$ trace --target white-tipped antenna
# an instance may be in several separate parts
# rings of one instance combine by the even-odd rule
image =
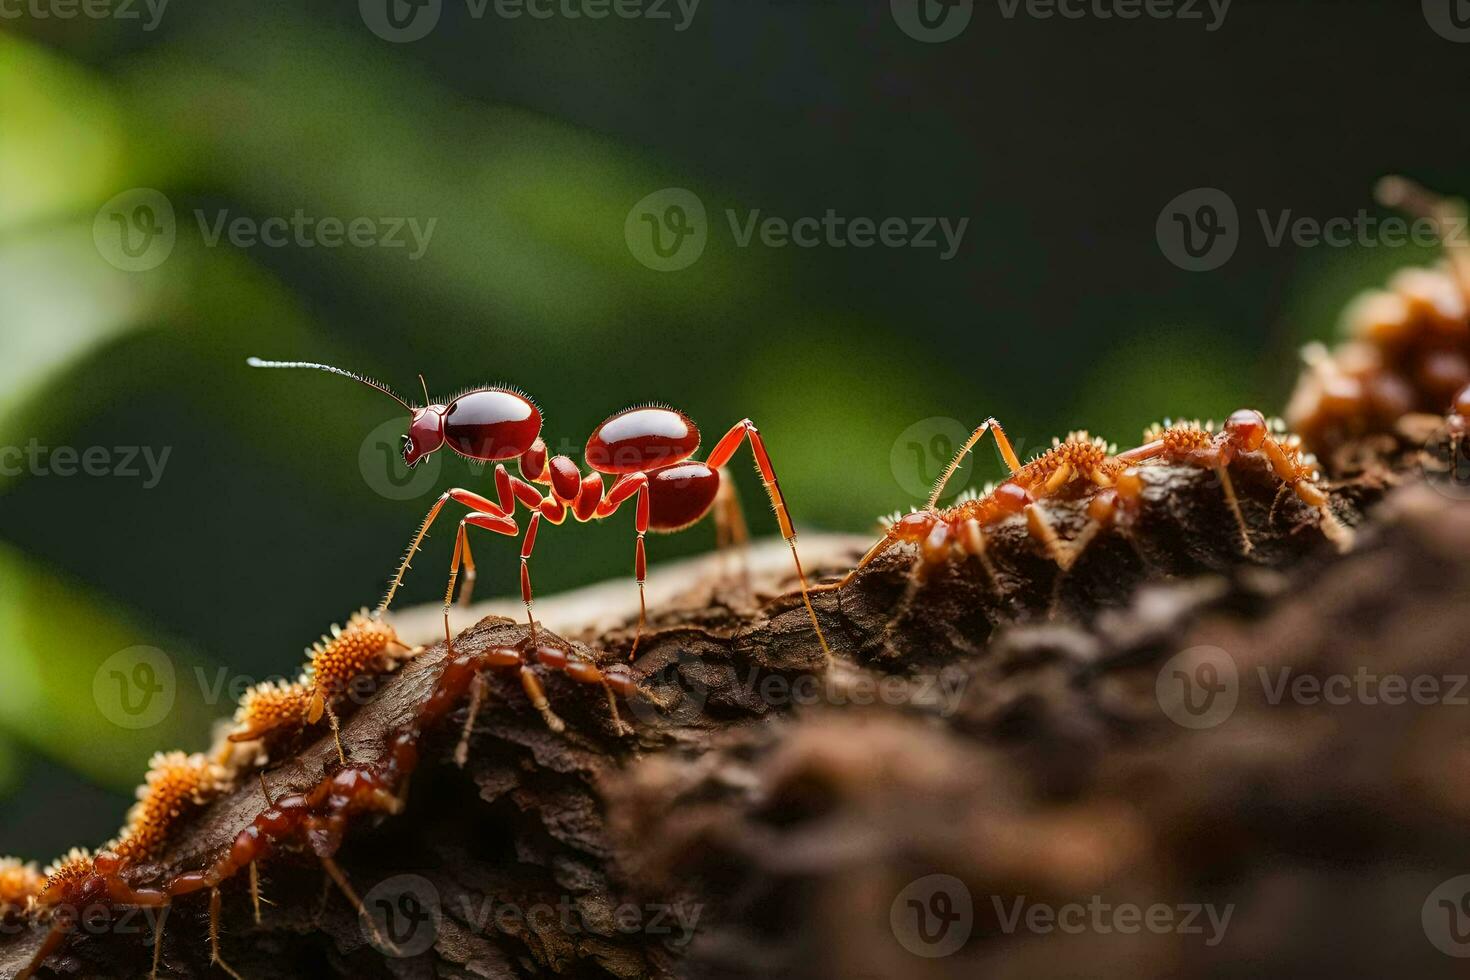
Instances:
[[[378,390],[391,397],[411,413],[416,410],[386,384],[361,374],[324,364],[309,362],[283,361],[271,361],[252,356],[246,359],[249,367],[260,368],[312,369],[346,377]]]

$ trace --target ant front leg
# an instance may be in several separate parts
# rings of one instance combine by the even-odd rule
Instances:
[[[421,546],[430,528],[448,501],[452,499],[476,512],[507,518],[511,516],[497,504],[480,495],[464,489],[454,488],[443,493],[430,509],[409,547],[386,594],[375,611],[375,616],[381,617],[388,609],[402,583],[414,557]]]
[[[719,441],[711,452],[706,462],[710,468],[718,471],[726,465],[744,440],[748,441],[769,499],[776,514],[782,535],[790,546],[799,580],[802,597],[827,662],[831,665],[833,658],[811,601],[809,585],[798,554],[795,530],[766,448],[757,428],[750,419],[744,419],[731,428]],[[640,558],[642,553],[642,537],[640,533]]]
[[[967,454],[974,448],[987,432],[993,432],[993,438],[1012,476],[1021,469],[1021,464],[1000,423],[993,416],[980,425],[969,437],[936,483],[926,504],[925,510],[934,510],[947,484]]]

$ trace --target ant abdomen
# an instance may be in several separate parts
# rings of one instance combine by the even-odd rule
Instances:
[[[700,433],[694,423],[680,412],[669,408],[655,406],[628,409],[605,420],[593,433],[587,443],[585,456],[588,467],[606,474],[623,474],[640,472],[681,461],[693,455],[700,445]]]
[[[648,472],[650,504],[650,529],[671,532],[691,525],[709,511],[719,491],[720,477],[718,472],[702,462],[683,462]]]

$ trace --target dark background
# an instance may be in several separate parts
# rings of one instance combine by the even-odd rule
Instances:
[[[677,404],[701,423],[708,443],[744,415],[761,425],[800,527],[868,531],[877,513],[918,504],[949,432],[998,414],[1028,450],[1077,427],[1129,444],[1156,418],[1283,406],[1304,340],[1329,337],[1348,298],[1426,253],[1418,249],[1270,247],[1255,214],[1349,218],[1368,208],[1375,179],[1399,171],[1451,192],[1467,187],[1461,119],[1470,47],[1436,35],[1417,3],[1236,1],[1218,32],[1199,22],[1006,19],[990,0],[955,41],[925,45],[899,31],[886,3],[704,0],[685,32],[668,21],[473,18],[454,0],[425,40],[393,45],[369,32],[353,3],[170,3],[153,32],[131,20],[0,19],[0,446],[170,447],[163,480],[24,474],[0,482],[0,847],[37,860],[111,835],[151,749],[205,746],[209,719],[229,712],[195,677],[256,679],[295,669],[305,642],[378,594],[437,489],[488,482],[453,459],[413,500],[388,500],[358,466],[369,433],[396,415],[383,397],[327,376],[247,371],[246,355],[327,360],[378,375],[411,396],[421,370],[439,398],[471,384],[506,381],[532,392],[547,415],[547,441],[576,448],[611,411],[648,399]],[[943,263],[934,250],[734,247],[724,209],[784,216],[940,216],[971,221],[957,256]],[[423,258],[381,248],[206,247],[192,212],[263,218],[300,209],[313,216],[438,218]],[[710,212],[709,247],[690,269],[660,274],[634,261],[622,230],[635,201],[670,185],[695,191]],[[1220,270],[1191,274],[1168,262],[1154,228],[1168,201],[1196,186],[1224,189],[1241,210],[1240,249]],[[129,732],[106,720],[92,693],[99,664],[134,643],[162,648],[178,669],[177,707],[157,726]],[[161,190],[178,214],[178,244],[160,267],[126,273],[105,262],[91,232],[103,202],[134,186]],[[631,572],[631,517],[543,533],[535,563],[542,594]],[[407,602],[428,601],[441,588],[450,535],[440,530],[409,581]],[[513,544],[481,543],[482,595],[514,591]],[[651,543],[653,561],[709,548],[714,533],[706,526]],[[737,466],[753,529],[775,531],[746,463]],[[986,449],[980,476],[999,472]]]

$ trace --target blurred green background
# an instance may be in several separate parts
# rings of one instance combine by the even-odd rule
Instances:
[[[1397,170],[1454,191],[1467,187],[1461,107],[1467,49],[1433,34],[1415,3],[1236,1],[1218,32],[1178,21],[1009,20],[985,3],[964,35],[945,44],[921,44],[898,31],[885,1],[705,0],[685,31],[668,21],[474,18],[452,0],[427,38],[399,45],[373,34],[354,3],[172,2],[158,20],[41,16],[30,0],[0,18],[0,447],[105,447],[115,471],[129,446],[169,453],[160,476],[63,474],[28,465],[0,480],[0,850],[40,859],[112,834],[152,749],[201,746],[237,683],[295,669],[307,640],[377,595],[436,490],[488,481],[450,458],[429,484],[404,486],[386,469],[397,415],[388,400],[336,378],[245,369],[246,355],[327,360],[376,375],[413,397],[421,370],[438,396],[481,382],[509,381],[533,393],[546,413],[548,442],[578,447],[609,412],[651,398],[683,407],[712,439],[744,415],[760,423],[801,527],[867,531],[878,513],[915,504],[950,431],[996,413],[1028,449],[1078,426],[1127,444],[1156,417],[1282,406],[1303,340],[1332,335],[1341,304],[1419,249],[1269,247],[1253,216],[1258,209],[1322,219],[1370,210],[1372,181]],[[736,247],[724,209],[768,215],[969,218],[961,248],[949,262],[932,250]],[[402,248],[210,245],[196,218],[292,216],[436,220],[422,258]],[[1225,189],[1242,210],[1243,242],[1222,270],[1196,275],[1169,264],[1154,237],[1158,213],[1175,195],[1202,185]],[[666,186],[692,190],[710,212],[709,246],[689,269],[658,273],[634,260],[623,230],[634,203]],[[535,566],[543,594],[631,572],[630,518],[543,534]],[[107,203],[132,187],[157,189],[177,214],[177,241],[163,263],[130,273],[109,262]],[[175,669],[175,704],[153,725],[123,728],[102,709],[112,657],[139,644],[161,649]],[[440,530],[410,579],[406,601],[428,601],[441,586],[451,537]],[[481,543],[482,595],[514,591],[513,544]],[[654,561],[710,548],[712,528],[653,541]],[[775,530],[746,466],[736,467],[757,533]],[[987,451],[977,478],[998,471]]]

